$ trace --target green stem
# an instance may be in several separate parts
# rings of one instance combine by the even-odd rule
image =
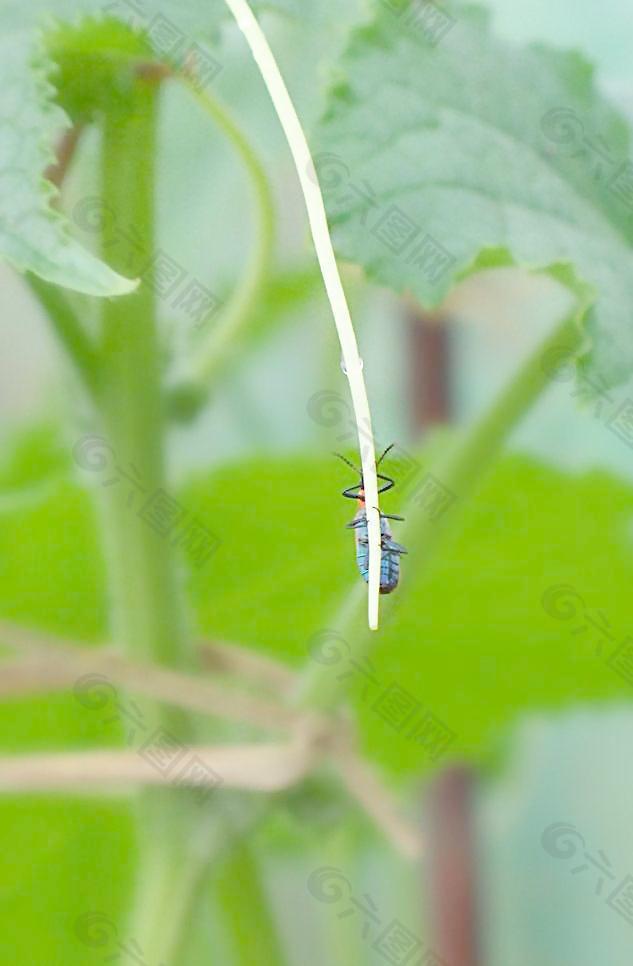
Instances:
[[[128,488],[123,483],[104,489],[105,532],[109,540],[109,558],[115,619],[114,636],[125,644],[129,655],[183,668],[194,666],[193,652],[183,613],[182,594],[169,541],[138,515],[142,502],[166,491],[164,456],[165,416],[155,302],[151,286],[146,281],[134,295],[104,303],[102,353],[103,374],[100,401],[105,436],[114,451],[117,466],[129,474],[133,469],[146,493],[130,508]],[[139,803],[140,852],[138,893],[130,931],[148,962],[180,964],[186,929],[198,894],[210,872],[209,860],[231,827],[231,818],[219,814],[217,805],[198,805],[194,792],[168,787],[143,791]],[[137,241],[148,255],[154,250],[154,215],[156,88],[140,80],[123,111],[109,114],[104,125],[104,202],[122,228],[133,223]],[[162,729],[180,743],[195,737],[192,721],[184,712],[150,704],[142,705],[149,727]],[[260,937],[259,951],[275,962],[274,926]],[[132,254],[122,239],[114,252],[107,246],[116,267],[125,265]],[[243,888],[257,890],[257,881],[249,881],[250,867],[242,857]]]
[[[251,180],[257,215],[253,233],[254,241],[253,252],[242,279],[229,302],[199,350],[199,359],[191,385],[182,387],[176,397],[176,403],[183,392],[188,402],[187,415],[197,412],[201,407],[217,374],[235,351],[239,335],[252,316],[261,299],[271,267],[275,233],[275,206],[271,188],[264,166],[245,135],[224,107],[207,93],[185,78],[181,78],[199,104],[214,121],[229,140],[240,157]]]
[[[101,358],[103,373],[100,405],[105,426],[119,466],[128,473],[132,463],[147,494],[138,496],[138,504],[166,487],[163,442],[165,428],[162,405],[161,366],[157,334],[155,297],[151,285],[144,283],[134,295],[103,301]],[[187,645],[169,543],[138,514],[138,507],[130,506],[124,485],[108,487],[117,555],[111,566],[118,583],[114,606],[124,625],[122,629],[132,656],[182,666]],[[134,225],[139,246],[150,256],[154,249],[154,213],[155,89],[139,82],[130,98],[134,100],[129,112],[111,113],[106,116],[104,138],[103,200],[120,226]],[[117,246],[103,246],[113,267],[122,270],[133,254],[122,232]]]
[[[286,959],[276,930],[270,903],[261,879],[259,869],[251,850],[242,843],[237,843],[228,858],[218,871],[216,890],[225,925],[231,934],[233,950],[233,962],[248,965],[256,963],[260,966],[282,966]]]
[[[582,345],[583,336],[576,311],[561,323],[525,361],[516,375],[466,437],[449,448],[448,452],[431,464],[430,474],[455,497],[453,506],[436,519],[425,505],[411,499],[405,508],[406,526],[401,532],[409,550],[405,568],[417,576],[430,564],[458,511],[475,492],[507,436],[549,383],[552,375],[548,364],[552,350],[564,346],[571,352]],[[327,710],[335,708],[343,699],[347,687],[337,665],[323,665],[312,662],[305,671],[296,696],[297,703],[303,707]],[[356,660],[368,650],[374,637],[367,631],[364,621],[367,589],[359,584],[346,602],[333,627],[348,643]],[[406,582],[399,592],[406,591]]]
[[[102,302],[102,382],[98,399],[104,434],[113,451],[117,469],[138,481],[142,494],[121,475],[119,483],[103,488],[104,531],[108,556],[114,639],[121,641],[130,656],[186,669],[194,664],[173,552],[168,538],[138,513],[146,500],[160,499],[166,493],[164,449],[164,410],[155,300],[151,286],[145,282],[134,295]],[[171,962],[171,952],[178,940],[179,924],[174,915],[173,900],[188,877],[187,866],[196,826],[196,808],[193,793],[169,786],[142,791],[139,798],[139,884],[131,932],[149,962]],[[138,242],[148,255],[154,250],[154,209],[157,95],[156,86],[138,80],[117,109],[112,108],[104,122],[103,199],[122,228],[133,224]],[[193,733],[186,713],[147,702],[141,705],[147,727],[140,740],[159,728],[177,742],[189,741]],[[123,268],[134,254],[122,234],[116,248],[103,246],[115,268]]]
[[[99,363],[96,348],[91,341],[62,291],[57,287],[45,281],[32,273],[28,273],[26,277],[29,286],[47,314],[61,343],[74,363],[81,378],[90,395],[94,397],[98,392],[99,372]]]

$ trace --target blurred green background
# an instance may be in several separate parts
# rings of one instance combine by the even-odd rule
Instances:
[[[468,761],[475,778],[476,889],[481,939],[478,961],[487,966],[628,965],[631,924],[604,901],[633,866],[630,826],[633,784],[627,770],[633,716],[628,709],[631,686],[608,662],[612,648],[597,651],[596,633],[546,612],[542,597],[551,587],[571,586],[592,613],[602,612],[617,643],[631,633],[630,587],[633,576],[633,466],[630,447],[610,431],[593,404],[580,405],[570,382],[556,382],[523,420],[432,569],[382,604],[384,625],[371,658],[379,686],[399,685],[444,721],[455,737],[439,762],[387,725],[357,686],[353,694],[364,749],[419,823],[437,774]],[[333,324],[316,270],[293,166],[260,81],[235,30],[226,28],[221,41],[224,66],[216,90],[249,132],[273,181],[280,225],[275,267],[262,307],[201,418],[173,430],[168,444],[174,490],[223,541],[210,567],[182,573],[197,625],[206,636],[261,649],[298,669],[310,658],[311,642],[358,579],[341,488],[354,482],[330,451],[354,448],[343,416],[332,427],[316,423],[308,407],[318,392],[347,395]],[[18,276],[0,265],[2,455],[0,462],[0,615],[89,642],[104,638],[107,614],[104,565],[89,473],[78,471],[71,453],[88,426],[80,394],[41,313]],[[562,295],[555,283],[510,269],[482,273],[459,285],[442,308],[442,387],[440,413],[418,387],[437,350],[437,324],[347,266],[345,277],[354,313],[379,443],[395,442],[425,463],[426,442],[460,430],[480,413],[561,314]],[[130,899],[135,865],[134,830],[128,798],[112,796],[6,796],[0,800],[1,946],[15,964],[101,964],[114,946],[89,947],[77,936],[78,917],[99,910],[118,923]],[[363,938],[359,916],[339,919],[340,907],[316,902],[307,885],[318,867],[339,866],[358,894],[370,893],[384,923],[397,916],[430,945],[434,934],[428,859],[419,867],[401,860],[356,811],[340,803],[325,783],[284,797],[252,840],[289,963],[385,963]],[[183,91],[173,88],[165,97],[160,144],[160,237],[163,247],[218,293],[230,293],[249,249],[250,207],[243,172],[228,146]],[[633,13],[624,0],[606,5],[533,2],[528,9],[496,1],[495,26],[507,38],[581,47],[597,65],[602,86],[633,119],[630,41]],[[308,131],[322,110],[325,81],[358,8],[333,4],[305,30],[270,14],[263,21]],[[67,694],[0,704],[0,740],[5,753],[124,744],[123,733]],[[192,932],[186,964],[238,962],[216,881]],[[594,857],[602,850],[614,871],[598,895],[596,866],[572,875],[573,862],[552,857],[540,842],[544,831],[558,821],[576,826]],[[67,208],[93,188],[97,138],[88,137],[64,198]],[[184,318],[162,318],[164,346],[175,361],[195,350],[197,333]],[[257,933],[257,914],[245,897],[239,909],[245,932]],[[401,512],[397,489],[384,499],[387,512]],[[618,402],[632,397],[633,383],[612,391]]]

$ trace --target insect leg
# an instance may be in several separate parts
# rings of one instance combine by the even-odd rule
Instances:
[[[405,519],[404,517],[397,515],[384,513],[376,507],[373,508],[378,511],[381,518],[387,519],[391,519],[403,522]]]
[[[378,493],[382,493],[387,491],[395,486],[395,482],[393,479],[382,474],[377,474],[377,479],[386,481],[385,485],[380,487],[378,490]]]

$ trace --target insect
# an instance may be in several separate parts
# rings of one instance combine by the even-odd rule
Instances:
[[[356,553],[357,563],[363,579],[368,583],[369,575],[369,553],[368,528],[362,471],[341,454],[336,455],[359,474],[359,483],[342,491],[343,497],[358,500],[358,510],[352,521],[346,526],[355,530]],[[381,561],[379,590],[382,595],[391,593],[397,588],[400,572],[400,556],[407,553],[405,548],[393,540],[388,520],[404,520],[401,516],[386,514],[380,512],[381,538]],[[395,486],[395,480],[385,475],[377,473],[378,480],[384,483],[377,492],[383,493]],[[382,454],[376,464],[377,469],[394,444],[391,444]]]

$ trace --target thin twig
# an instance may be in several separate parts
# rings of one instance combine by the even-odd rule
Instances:
[[[386,787],[378,778],[370,766],[357,755],[347,749],[334,755],[338,773],[349,793],[397,848],[400,853],[410,859],[417,859],[422,853],[423,847],[422,833],[401,816],[396,800]]]
[[[71,688],[81,674],[76,663],[70,663],[53,655],[34,658],[30,656],[13,661],[0,663],[0,700],[15,699],[22,699],[31,695],[64,691]]]
[[[173,785],[174,778],[159,769],[150,758],[150,748],[145,757],[136,751],[119,749],[0,757],[0,793],[14,793],[81,790],[99,787],[109,790],[122,786]],[[263,792],[278,792],[295,784],[311,770],[319,754],[318,747],[296,741],[284,743],[207,746],[182,746],[182,761],[195,756],[197,768],[188,768],[178,778],[178,785],[185,787],[220,787]]]
[[[83,129],[83,124],[75,124],[62,135],[56,151],[56,161],[48,167],[44,174],[45,179],[51,183],[59,190],[64,182],[66,175],[74,157]]]
[[[381,556],[380,520],[374,446],[369,405],[356,338],[329,231],[324,202],[312,156],[300,121],[272,51],[259,24],[246,0],[225,0],[248,44],[267,88],[292,153],[304,197],[316,252],[339,337],[345,370],[348,378],[357,427],[363,475],[368,525],[369,553],[368,618],[369,629],[377,630],[379,611],[379,583]]]
[[[49,318],[60,340],[75,363],[87,390],[94,398],[98,387],[98,355],[96,347],[93,343],[64,293],[59,287],[28,271],[25,277],[28,285]],[[59,204],[59,193],[73,160],[84,128],[82,124],[77,124],[64,133],[56,149],[56,161],[45,170],[45,178],[57,189],[54,203]]]
[[[205,668],[221,673],[226,673],[247,680],[260,687],[265,686],[275,693],[283,696],[289,693],[297,680],[297,675],[283,663],[239,645],[210,641],[199,641],[199,650],[202,663]]]
[[[204,399],[218,370],[235,349],[235,341],[261,304],[262,296],[271,267],[275,233],[275,205],[271,186],[263,163],[236,122],[221,103],[202,89],[194,79],[185,74],[179,76],[205,112],[210,116],[232,144],[250,178],[256,207],[256,218],[253,251],[240,284],[199,349],[199,361],[196,366],[196,384],[200,390],[200,399]]]
[[[292,710],[176,672],[124,659],[111,647],[82,648],[61,639],[31,631],[0,621],[0,638],[4,644],[25,654],[24,658],[1,665],[0,698],[15,698],[38,692],[74,688],[79,701],[90,707],[104,707],[108,685],[117,685],[179,707],[271,729],[280,728],[290,730],[293,737],[287,743],[246,745],[191,746],[189,750],[229,788],[274,792],[294,785],[320,764],[323,757],[330,754],[346,788],[399,851],[411,858],[421,851],[420,835],[400,815],[396,801],[355,751],[347,721]],[[171,781],[135,751],[111,750],[107,751],[17,756],[0,759],[0,792],[50,791],[76,788],[115,787],[132,784],[167,784]],[[275,661],[248,652],[246,648],[233,649],[229,645],[207,644],[200,648],[233,673],[244,672],[254,682],[262,671],[270,684],[287,686],[295,677]],[[203,767],[200,775],[183,784],[212,784]]]
[[[73,685],[79,700],[89,701],[91,691],[108,684],[119,686],[170,705],[240,723],[247,723],[263,729],[294,730],[306,721],[305,713],[224,687],[210,680],[202,680],[178,671],[124,658],[112,649],[96,648],[78,648],[66,640],[25,629],[0,621],[0,638],[4,644],[31,652],[22,673],[13,665],[13,683],[9,680],[6,691],[0,682],[0,695],[17,697],[16,684],[20,676],[31,692],[64,689]],[[41,657],[41,673],[39,680],[33,656],[37,652]]]

